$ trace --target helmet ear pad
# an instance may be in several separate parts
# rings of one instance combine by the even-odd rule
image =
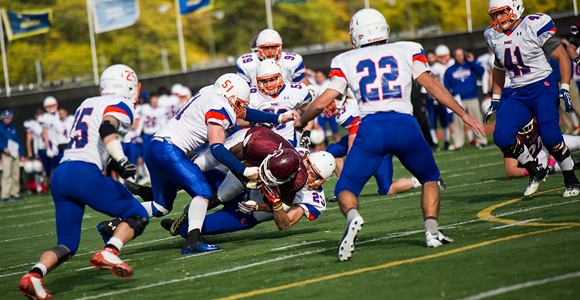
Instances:
[[[291,180],[300,169],[301,159],[297,151],[289,148],[282,148],[267,156],[262,162],[260,166],[260,178],[265,184],[273,186],[276,185],[280,185]]]

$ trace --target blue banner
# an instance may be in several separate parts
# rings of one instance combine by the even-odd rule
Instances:
[[[3,18],[9,42],[10,41],[20,38],[31,36],[48,32],[51,26],[52,18],[52,10],[50,9],[39,11],[35,11],[15,12],[2,9]]]
[[[182,16],[188,14],[188,13],[197,12],[199,13],[207,11],[212,9],[213,7],[213,0],[179,0],[179,3],[180,13]]]
[[[92,6],[93,18],[95,33],[100,33],[114,30],[130,26],[136,23],[139,18],[140,12],[139,6],[137,0],[92,0],[91,2]]]

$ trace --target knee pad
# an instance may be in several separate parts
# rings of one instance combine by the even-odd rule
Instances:
[[[571,155],[569,150],[565,143],[563,141],[557,148],[553,149],[550,146],[548,149],[549,154],[553,156],[556,161],[561,162],[567,158]]]
[[[130,216],[124,220],[130,227],[134,229],[134,238],[142,234],[149,221],[149,219],[145,217],[141,216]]]
[[[524,148],[522,144],[517,139],[516,142],[513,144],[506,147],[501,148],[501,151],[507,156],[511,158],[518,159],[519,156],[524,152]]]
[[[65,262],[71,258],[74,254],[69,248],[63,245],[57,245],[57,246],[49,250],[49,251],[53,251],[57,256],[58,257],[58,261],[57,265],[59,265]]]

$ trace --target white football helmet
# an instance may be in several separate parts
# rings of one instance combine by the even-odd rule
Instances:
[[[178,94],[181,90],[183,87],[183,85],[179,83],[176,83],[172,85],[171,90],[171,94],[178,95]]]
[[[238,75],[234,73],[226,73],[217,79],[214,85],[214,89],[216,93],[225,97],[232,106],[236,112],[236,118],[245,113],[246,107],[249,103],[250,89],[247,82]]]
[[[385,40],[388,41],[390,29],[383,15],[375,9],[362,9],[353,15],[350,22],[350,35],[353,46],[356,49],[360,48],[365,45]]]
[[[25,172],[25,173],[30,174],[34,173],[33,162],[32,160],[28,160],[25,164],[24,162],[23,168]]]
[[[32,163],[33,169],[33,171],[37,173],[41,173],[43,171],[43,167],[42,163],[38,160],[34,159]]]
[[[192,93],[190,89],[188,87],[184,86],[182,86],[178,93],[177,93],[179,97],[186,97],[184,98],[190,99],[192,97]]]
[[[489,6],[488,13],[492,19],[491,25],[494,29],[498,31],[502,31],[506,30],[520,18],[524,11],[523,0],[489,0]],[[502,11],[507,9],[507,15],[505,18],[497,19],[497,13]]]
[[[257,50],[260,60],[270,59],[279,60],[282,54],[282,40],[279,34],[274,30],[270,29],[266,29],[261,31],[257,38],[256,43],[258,50]],[[276,47],[276,50],[264,49],[267,47]]]
[[[336,166],[335,159],[331,154],[325,151],[320,151],[310,154],[306,159],[306,160],[312,168],[313,170],[320,178],[312,181],[309,175],[308,182],[306,187],[310,189],[316,189],[318,188],[333,175]]]
[[[271,59],[267,59],[260,62],[257,68],[256,73],[257,84],[260,91],[264,94],[272,96],[276,96],[280,91],[283,87],[284,83],[282,76],[281,68],[275,60]],[[270,86],[266,86],[265,81],[270,79],[275,79],[274,85]]]
[[[135,108],[139,102],[140,84],[134,71],[128,66],[121,64],[117,64],[109,67],[103,71],[100,80],[101,95],[117,95],[134,101]]]
[[[43,106],[44,106],[46,111],[53,114],[58,110],[58,102],[56,98],[52,96],[48,96],[44,99]]]
[[[436,47],[434,52],[436,56],[445,55],[450,55],[450,51],[448,47],[446,45],[442,44],[441,44]]]
[[[311,132],[310,136],[312,144],[314,145],[318,145],[324,142],[325,140],[325,133],[323,130],[319,129],[312,129]]]

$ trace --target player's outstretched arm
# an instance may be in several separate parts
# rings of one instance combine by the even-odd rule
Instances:
[[[233,172],[244,176],[252,180],[258,179],[258,167],[247,167],[240,162],[231,152],[224,147],[223,143],[225,140],[225,133],[224,128],[220,125],[209,122],[208,125],[208,141],[210,145],[210,149],[211,153],[219,162],[223,164],[227,167]]]
[[[560,45],[553,51],[550,55],[551,58],[558,62],[561,76],[561,83],[564,84],[568,84],[570,83],[571,75],[571,65],[569,62],[570,59],[565,49]]]
[[[438,81],[432,78],[428,72],[424,72],[415,79],[421,85],[426,88],[428,92],[442,104],[450,109],[462,118],[463,121],[474,129],[476,134],[485,136],[485,130],[482,124],[477,120],[467,113],[455,100],[444,86]]]
[[[110,156],[117,162],[116,166],[116,170],[122,178],[126,179],[126,178],[134,176],[136,173],[136,166],[131,163],[125,155],[123,151],[122,146],[116,132],[119,126],[119,123],[117,119],[111,116],[105,116],[99,129],[99,133],[103,141],[105,147]]]

